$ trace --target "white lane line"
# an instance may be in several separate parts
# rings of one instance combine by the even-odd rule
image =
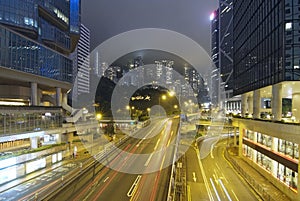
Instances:
[[[239,200],[233,190],[231,190],[236,200],[239,201]]]
[[[221,173],[227,184],[229,183],[224,174],[222,173],[224,172]]]
[[[153,153],[151,153],[151,154],[144,165],[144,166],[148,166],[151,159],[153,155]]]
[[[211,145],[210,154],[212,159],[214,159],[213,152],[214,147],[217,142],[216,142]]]
[[[162,170],[165,159],[166,154],[164,154],[162,162],[160,168],[160,172]]]
[[[108,177],[102,182],[104,183],[110,178]]]
[[[193,181],[196,182],[197,180],[195,172],[193,172]]]
[[[171,139],[171,137],[168,141],[166,148],[167,147],[170,145]]]
[[[153,131],[156,127],[153,128],[149,131],[145,137],[143,137],[143,139],[139,141],[139,143],[135,146],[138,147],[139,147],[142,142],[146,139],[148,138],[148,137]]]
[[[210,201],[213,201],[214,199],[212,195],[212,193],[209,186],[208,181],[205,174],[203,166],[201,160],[200,156],[199,149],[196,149],[196,151],[198,159],[198,163],[200,167],[201,173],[203,177],[204,182],[206,189],[207,190]]]
[[[191,196],[191,189],[190,185],[187,185],[187,189],[188,201],[192,201]]]
[[[217,178],[215,174],[213,174],[213,177],[216,183],[219,184],[217,182]]]
[[[213,181],[211,177],[210,179],[211,185],[212,185],[215,193],[217,197],[218,201],[222,201],[221,200],[215,186]]]
[[[225,184],[223,184],[221,179],[217,180],[220,182],[221,186],[225,193],[227,197],[230,201],[232,201],[232,200],[229,194],[224,185]]]
[[[129,190],[127,194],[128,197],[132,197],[134,194],[137,188],[137,186],[141,178],[141,175],[138,175],[134,182]]]
[[[221,169],[217,163],[216,164],[217,168],[221,171]]]
[[[161,139],[159,138],[157,142],[155,148],[154,146],[154,150],[156,150]]]

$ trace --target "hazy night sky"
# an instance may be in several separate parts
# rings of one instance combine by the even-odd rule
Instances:
[[[160,28],[167,29],[178,32],[189,37],[199,43],[206,51],[210,52],[210,22],[209,17],[212,11],[217,8],[217,0],[82,0],[82,23],[86,25],[91,31],[91,51],[97,46],[109,38],[118,34],[131,30],[142,28]]]

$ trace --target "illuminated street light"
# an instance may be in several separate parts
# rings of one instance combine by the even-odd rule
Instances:
[[[175,93],[174,91],[170,91],[169,94],[170,97],[172,97],[176,94]]]
[[[102,118],[102,114],[100,113],[99,112],[96,116],[96,119],[99,120]]]

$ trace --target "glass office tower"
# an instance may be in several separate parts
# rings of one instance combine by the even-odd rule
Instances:
[[[234,65],[235,71],[234,75],[235,81],[235,94],[239,94],[284,81],[295,81],[300,80],[300,70],[299,66],[300,56],[300,23],[299,19],[300,13],[300,5],[299,1],[287,0],[272,0],[268,1],[260,0],[248,0],[244,1],[236,1],[234,12]]]
[[[241,116],[244,118],[235,118],[232,123],[239,128],[240,139],[239,148],[239,154],[285,194],[292,200],[300,200],[298,186],[300,179],[298,175],[300,168],[299,164],[300,118],[300,21],[300,1],[296,0],[235,0],[234,3],[234,16],[233,20],[234,48],[234,95],[241,95]]]
[[[18,71],[8,71],[11,73],[16,73],[20,71],[27,74],[37,76],[33,85],[28,86],[24,82],[17,85],[19,86],[31,88],[31,100],[33,92],[41,90],[55,91],[55,88],[61,88],[55,92],[61,93],[59,91],[65,92],[71,88],[73,72],[72,72],[73,66],[69,54],[73,52],[77,44],[80,33],[80,0],[59,0],[55,1],[51,0],[0,0],[0,68],[4,73],[9,69]],[[51,79],[53,83],[48,82],[44,79]],[[40,100],[38,101],[33,101],[36,106]],[[16,74],[14,77],[22,76]],[[11,84],[12,80],[7,81]],[[66,82],[66,87],[63,86]]]

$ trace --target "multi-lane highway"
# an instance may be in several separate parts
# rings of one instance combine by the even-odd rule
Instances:
[[[95,169],[90,169],[90,173],[85,173],[83,178],[76,179],[73,183],[62,189],[62,191],[51,197],[51,200],[101,200],[120,201],[133,200],[154,201],[167,200],[167,196],[171,171],[171,166],[175,147],[174,144],[176,139],[178,128],[178,119],[164,119],[156,122],[142,129],[118,148],[108,159],[102,159]],[[93,171],[99,172],[91,177]],[[83,187],[78,188],[79,185]]]
[[[103,156],[98,158],[79,169],[79,163],[75,162],[62,166],[15,187],[1,194],[0,199],[9,200],[76,200],[80,200],[141,201],[163,201],[167,199],[170,181],[171,170],[178,131],[179,119],[165,119],[155,120],[148,126],[139,130],[108,153]],[[224,157],[224,153],[227,144],[227,140],[220,140],[216,138],[207,138],[197,144],[192,143],[194,139],[194,132],[182,132],[180,138],[178,152],[185,155],[183,156],[184,169],[177,169],[177,174],[186,176],[185,193],[184,197],[186,201],[217,200],[258,200],[247,184],[242,181],[231,166]],[[75,169],[79,172],[74,174],[74,179],[67,181],[62,181],[62,176]],[[49,188],[53,188],[53,184],[57,187],[55,192],[49,191],[46,195],[40,193]],[[186,125],[183,125],[181,131],[185,130]],[[184,181],[182,177],[178,180]]]

